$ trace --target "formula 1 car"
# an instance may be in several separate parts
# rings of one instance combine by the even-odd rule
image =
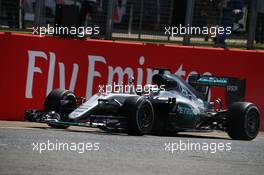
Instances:
[[[159,68],[159,72],[153,76],[152,82],[159,87],[164,87],[148,94],[132,92],[122,93],[109,93],[107,94],[99,92],[86,101],[84,98],[77,97],[71,92],[67,90],[57,89],[50,92],[44,103],[44,110],[27,110],[25,113],[25,119],[29,121],[38,122],[45,122],[50,126],[54,128],[66,128],[73,125],[75,126],[96,127],[106,131],[115,132],[125,132],[131,135],[158,134],[156,135],[171,134],[181,131],[214,130],[225,130],[232,139],[245,140],[251,140],[255,138],[259,132],[260,118],[260,112],[255,104],[248,102],[244,102],[245,92],[245,80],[241,80],[237,78],[200,75],[191,75],[188,80],[188,83],[175,74],[168,73],[168,70]],[[211,87],[223,87],[226,91],[226,109],[223,109],[222,101],[218,97],[215,101],[207,102],[209,92]]]

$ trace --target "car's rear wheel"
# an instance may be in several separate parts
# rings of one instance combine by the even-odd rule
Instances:
[[[44,109],[47,113],[48,112],[54,111],[59,114],[58,116],[58,120],[63,121],[67,121],[69,113],[71,113],[77,106],[76,102],[76,98],[74,94],[71,91],[62,89],[56,89],[52,91],[51,91],[47,97],[44,103]],[[53,123],[49,123],[47,124],[53,128],[64,129],[65,129],[69,127],[70,126],[62,125],[58,125]]]
[[[228,109],[227,124],[227,132],[229,136],[233,139],[240,140],[253,140],[257,135],[259,131],[260,119],[260,114],[258,109],[255,105],[251,103],[241,102],[237,102],[230,106],[229,111]]]
[[[154,122],[154,111],[151,102],[147,99],[141,96],[131,96],[133,97],[128,97],[125,101],[123,105],[123,113],[127,118],[127,133],[130,135],[143,135],[148,134],[151,132]]]

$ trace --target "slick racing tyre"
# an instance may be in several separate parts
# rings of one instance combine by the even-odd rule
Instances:
[[[233,139],[240,140],[253,140],[257,135],[259,131],[260,119],[260,114],[258,109],[254,104],[245,102],[237,102],[230,106],[228,111],[227,122],[227,132],[229,136]]]
[[[58,114],[59,114],[58,120],[62,121],[66,121],[68,120],[68,116],[71,112],[77,108],[76,99],[75,95],[70,91],[61,89],[56,89],[52,91],[51,91],[47,97],[44,103],[44,110],[47,112],[54,111]],[[52,128],[65,129],[69,127],[70,126],[62,125],[57,125],[52,123],[48,123],[48,125],[52,127]]]
[[[154,111],[151,102],[147,99],[141,96],[131,96],[133,97],[128,97],[125,101],[123,105],[123,115],[127,117],[127,133],[130,135],[139,135],[137,136],[148,134],[151,132],[154,122]]]

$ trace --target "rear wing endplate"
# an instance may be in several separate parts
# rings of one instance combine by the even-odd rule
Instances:
[[[245,99],[245,94],[246,80],[232,77],[209,76],[207,75],[199,75],[195,74],[197,75],[191,75],[188,80],[190,85],[192,85],[197,91],[202,93],[204,95],[205,95],[204,92],[201,92],[201,90],[203,86],[211,88],[212,87],[222,87],[226,89],[226,94],[227,104],[228,106],[235,102],[242,101],[246,100]],[[208,93],[207,96],[208,98]]]

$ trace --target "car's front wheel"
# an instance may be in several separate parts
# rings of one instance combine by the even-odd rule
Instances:
[[[127,133],[130,135],[143,135],[148,134],[151,132],[154,122],[154,111],[151,102],[147,99],[141,96],[131,96],[133,97],[128,97],[125,101],[123,105],[123,115],[127,117]]]
[[[63,121],[67,121],[69,113],[71,113],[77,107],[76,103],[76,99],[74,94],[71,91],[62,89],[56,89],[52,91],[51,91],[47,97],[44,103],[44,110],[47,112],[53,111],[57,113],[55,114],[59,114],[53,116],[57,116],[58,120]],[[49,123],[47,124],[53,128],[61,129],[65,129],[69,127],[70,126],[64,125],[58,125],[53,123]]]

